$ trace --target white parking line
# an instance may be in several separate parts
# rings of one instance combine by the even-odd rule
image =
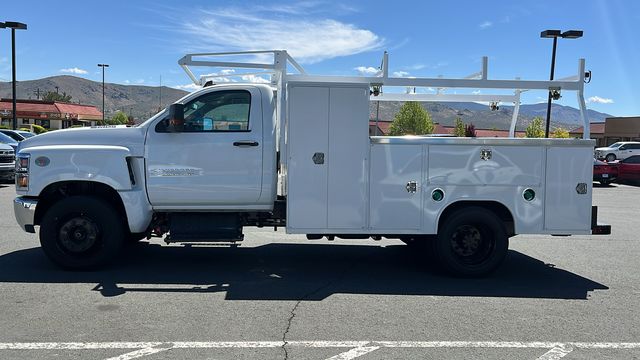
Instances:
[[[567,355],[573,351],[573,347],[570,345],[561,345],[555,347],[547,352],[537,359],[538,360],[556,360],[561,358]]]
[[[537,360],[557,360],[567,355],[574,349],[640,349],[640,342],[627,342],[623,343],[609,342],[512,342],[476,341],[287,341],[286,346],[299,348],[343,348],[350,349],[329,359],[350,360],[382,348],[502,348],[509,349],[528,348],[549,350]],[[110,359],[127,360],[138,358],[172,349],[235,349],[258,348],[276,348],[285,346],[283,341],[209,342],[179,342],[26,342],[0,343],[0,350],[90,350],[107,349],[134,350]]]
[[[152,348],[149,347],[123,354],[119,356],[106,359],[107,360],[129,360],[145,356],[150,355],[171,349],[169,348]]]
[[[358,347],[334,356],[327,359],[328,360],[351,360],[371,352],[376,350],[380,348],[379,346],[372,346],[368,347]]]

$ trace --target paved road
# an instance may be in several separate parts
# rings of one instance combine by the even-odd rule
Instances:
[[[640,358],[640,247],[638,241],[640,202],[640,188],[622,185],[594,188],[594,203],[600,207],[600,218],[612,223],[614,235],[605,237],[577,236],[572,237],[518,236],[512,239],[508,261],[491,279],[450,279],[421,264],[421,254],[411,253],[400,241],[311,241],[270,229],[246,230],[246,241],[240,248],[166,245],[157,241],[134,246],[110,269],[98,272],[64,272],[50,264],[39,249],[36,236],[22,232],[15,223],[12,211],[13,185],[0,188],[0,358],[33,359],[59,358],[226,359],[317,359],[462,358],[569,359],[596,358],[603,359]]]

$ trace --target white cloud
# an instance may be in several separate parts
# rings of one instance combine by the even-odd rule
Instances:
[[[230,51],[280,49],[286,49],[297,60],[304,63],[313,63],[332,58],[360,53],[381,48],[385,40],[369,30],[360,28],[355,25],[328,18],[318,18],[318,13],[326,11],[320,3],[304,2],[299,4],[287,6],[261,6],[252,8],[224,7],[201,11],[200,19],[192,20],[188,19],[179,25],[180,31],[192,36],[190,45],[195,50],[218,51]],[[316,17],[311,18],[308,14],[315,14]]]
[[[394,73],[393,71],[393,76],[396,77],[405,77],[409,75],[409,72],[405,71],[395,71]]]
[[[416,64],[405,67],[408,70],[420,70],[426,67],[426,65],[424,64]]]
[[[126,84],[130,84],[131,83],[130,80],[126,79],[128,80],[124,80],[125,85]]]
[[[137,84],[141,84],[145,83],[145,80],[143,79],[138,79],[134,82]]]
[[[194,83],[189,83],[191,84],[173,86],[173,88],[174,88],[187,91],[193,91],[201,89],[203,87],[193,84]]]
[[[598,96],[592,96],[587,99],[587,103],[593,103],[610,104],[614,102],[613,99],[609,98],[602,98]]]
[[[471,94],[477,95],[481,94],[481,91],[480,90],[476,90],[471,92],[473,93]]]
[[[220,72],[221,75],[230,75],[236,72],[235,71],[234,69],[222,69]]]
[[[354,68],[360,75],[367,76],[377,76],[381,74],[382,72],[380,69],[372,67],[359,66],[355,68]]]
[[[490,21],[486,21],[482,22],[479,26],[480,29],[486,29],[492,26],[494,24]]]
[[[268,84],[272,82],[260,76],[252,75],[244,75],[240,78],[244,81],[246,81],[252,83],[264,83]]]
[[[85,70],[74,67],[75,68],[70,68],[60,69],[60,72],[65,73],[81,74],[85,74],[89,73]]]

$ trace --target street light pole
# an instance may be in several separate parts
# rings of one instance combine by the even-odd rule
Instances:
[[[549,137],[550,122],[552,99],[552,93],[549,89],[548,95],[547,112],[545,130],[545,138]],[[554,78],[555,64],[557,44],[557,37],[553,37],[553,44],[551,64],[550,78],[551,82]]]
[[[102,121],[102,125],[105,125],[105,68],[110,66],[107,64],[98,64],[97,66],[101,67],[102,69],[102,110],[103,116]]]
[[[27,25],[23,23],[17,22],[5,22],[3,27],[11,28],[12,52],[12,110],[13,112],[12,127],[15,131],[17,128],[17,124],[16,87],[16,61],[15,38],[15,29],[23,30],[27,30]]]
[[[583,36],[583,31],[579,30],[570,30],[563,32],[560,30],[546,30],[541,32],[540,37],[543,38],[553,38],[553,43],[551,63],[550,80],[554,80],[555,63],[557,46],[557,41],[559,37],[563,38],[574,39],[579,38]],[[548,96],[547,113],[545,129],[545,138],[549,138],[549,134],[551,111],[551,102],[553,98],[553,93],[552,89],[549,89]]]

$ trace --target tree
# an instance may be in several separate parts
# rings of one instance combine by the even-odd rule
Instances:
[[[457,137],[465,137],[465,129],[466,125],[459,117],[455,119],[454,124],[453,135]]]
[[[404,103],[400,109],[390,127],[389,135],[395,136],[404,135],[417,135],[430,134],[433,132],[434,126],[429,113],[417,102],[410,101]]]
[[[535,117],[525,130],[525,134],[527,138],[542,138],[545,136],[544,123],[541,117]]]
[[[128,117],[125,113],[121,111],[117,111],[111,119],[107,120],[106,119],[107,124],[112,125],[123,125],[128,124]]]
[[[570,136],[568,130],[564,129],[565,128],[558,127],[553,131],[552,136],[554,138],[569,138]]]
[[[63,92],[63,94],[59,94],[58,92],[48,91],[46,92],[45,92],[42,99],[45,101],[71,102],[72,96],[67,94],[65,93],[67,92]]]
[[[476,132],[475,127],[473,123],[469,123],[471,124],[465,125],[464,132],[464,136],[467,137],[476,137]]]

